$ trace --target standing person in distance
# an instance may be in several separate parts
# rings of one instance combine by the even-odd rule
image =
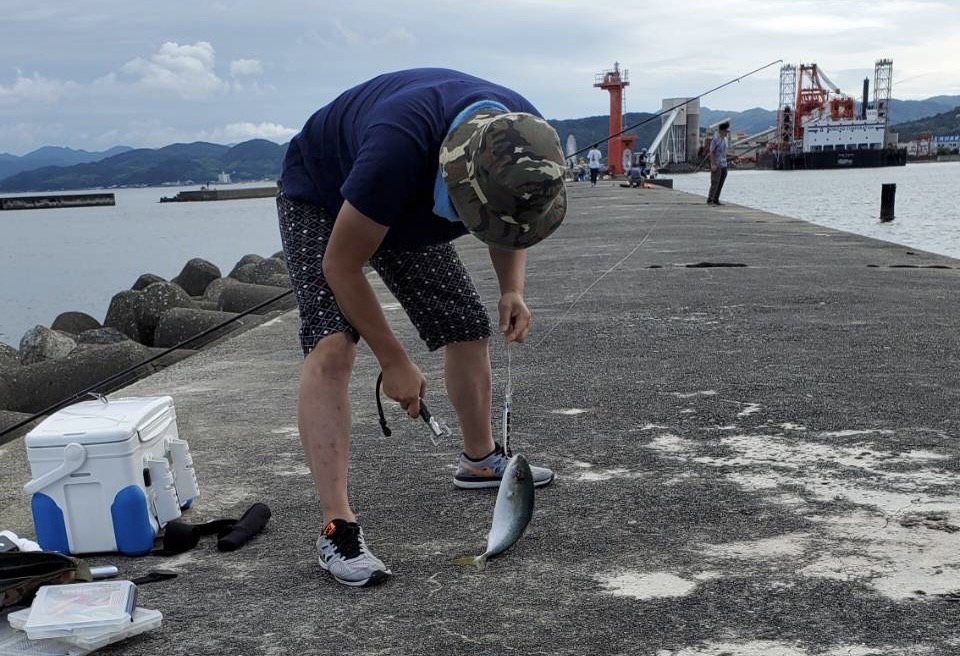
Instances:
[[[588,151],[587,158],[590,175],[591,186],[596,186],[600,170],[602,155],[600,150],[595,146]]]
[[[404,309],[430,351],[444,347],[446,389],[464,437],[453,484],[466,489],[498,487],[508,461],[502,446],[494,441],[491,422],[492,381],[488,345],[491,332],[488,314],[451,241],[470,232],[486,243],[499,286],[498,327],[507,342],[524,342],[532,318],[523,298],[527,249],[556,230],[566,213],[564,158],[557,133],[542,119],[534,106],[517,92],[469,75],[448,69],[414,69],[381,75],[346,91],[313,114],[287,148],[277,203],[283,245],[300,312],[300,336],[305,358],[300,383],[298,419],[301,440],[319,498],[324,527],[317,541],[320,565],[346,586],[367,586],[387,580],[391,571],[370,552],[349,501],[347,487],[351,422],[348,387],[361,337],[376,357],[383,374],[383,391],[412,417],[418,417],[427,380],[392,331],[363,270],[369,262]],[[547,485],[555,476],[549,468],[532,467],[535,486]]]
[[[730,126],[729,122],[725,121],[718,126],[718,131],[711,140],[708,153],[711,169],[711,182],[706,204],[722,205],[719,199],[727,174],[727,161],[726,157],[727,141]]]

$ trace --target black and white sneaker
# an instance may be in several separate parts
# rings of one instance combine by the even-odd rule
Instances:
[[[334,519],[326,525],[317,541],[320,566],[329,571],[338,582],[353,587],[365,587],[381,583],[391,576],[391,572],[383,563],[371,553],[366,545],[361,527],[357,522],[348,522],[342,519]]]

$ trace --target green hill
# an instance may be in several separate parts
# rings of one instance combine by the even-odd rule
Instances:
[[[96,161],[68,166],[47,166],[19,173],[0,180],[0,192],[56,191],[119,186],[152,186],[190,182],[201,184],[215,181],[221,172],[228,172],[236,183],[278,177],[286,146],[260,139],[244,142],[233,147],[203,142],[170,145],[159,149],[135,149]]]
[[[900,142],[913,140],[920,134],[938,135],[942,136],[960,134],[960,104],[950,110],[925,118],[895,125],[894,129],[898,131]]]

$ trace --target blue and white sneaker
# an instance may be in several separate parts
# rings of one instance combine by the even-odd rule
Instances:
[[[501,445],[497,442],[495,450],[480,460],[472,460],[463,453],[460,454],[457,468],[454,478],[454,483],[458,488],[467,489],[498,488],[504,471],[507,466],[509,459]],[[535,488],[550,484],[554,479],[554,472],[548,468],[530,466]]]
[[[326,524],[317,542],[320,566],[329,571],[338,582],[353,587],[365,587],[382,583],[391,576],[391,572],[383,563],[371,553],[366,545],[361,527],[357,522],[348,522],[342,519],[335,519]]]

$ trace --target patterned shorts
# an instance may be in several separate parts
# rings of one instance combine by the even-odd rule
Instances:
[[[489,318],[478,292],[452,244],[444,243],[412,251],[380,248],[370,260],[370,264],[403,308],[431,352],[452,342],[473,341],[490,337],[491,333]],[[341,311],[322,271],[323,256],[332,231],[334,220],[323,208],[307,203],[292,201],[280,194],[277,199],[281,236],[292,285],[296,293],[301,319],[300,336],[304,354],[309,353],[320,339],[331,334],[345,332],[359,340],[358,333]]]

